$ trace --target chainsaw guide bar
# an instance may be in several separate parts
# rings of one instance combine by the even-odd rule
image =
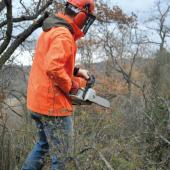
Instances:
[[[80,88],[77,93],[76,95],[70,95],[70,96],[72,100],[73,105],[89,105],[93,103],[97,104],[98,105],[106,108],[110,108],[110,102],[106,99],[102,97],[96,95],[96,94],[95,90],[91,88],[85,89]]]

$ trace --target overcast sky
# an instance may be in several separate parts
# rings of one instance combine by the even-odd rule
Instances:
[[[130,12],[133,11],[133,12],[135,11],[139,11],[139,12],[148,10],[150,8],[153,6],[155,0],[109,0],[113,2],[113,4],[120,6],[120,7],[126,11]]]
[[[156,0],[107,0],[111,2],[115,5],[119,6],[124,12],[129,14],[133,12],[138,15],[138,20],[142,22],[148,17],[150,12],[153,8],[154,4]]]

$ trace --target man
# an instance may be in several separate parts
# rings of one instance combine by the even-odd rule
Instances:
[[[73,111],[71,100],[69,96],[71,94],[76,94],[83,81],[75,81],[74,76],[81,77],[86,80],[89,78],[88,71],[80,68],[74,68],[76,51],[76,41],[85,35],[89,28],[96,18],[93,16],[94,4],[93,0],[68,0],[65,6],[64,13],[59,13],[56,15],[48,17],[43,24],[43,31],[39,38],[36,46],[34,59],[29,78],[27,96],[27,107],[31,113],[31,117],[35,120],[36,126],[38,130],[38,140],[30,154],[28,156],[21,170],[41,170],[44,164],[44,160],[45,154],[49,152],[51,156],[51,170],[63,169],[71,148],[70,143],[70,137],[72,133],[72,120],[71,116]]]

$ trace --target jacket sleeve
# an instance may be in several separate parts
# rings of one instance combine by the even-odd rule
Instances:
[[[57,33],[53,33],[51,40],[50,46],[45,61],[46,68],[46,72],[50,79],[52,79],[57,86],[65,93],[68,94],[71,88],[72,84],[71,78],[68,75],[64,68],[65,65],[68,59],[72,54],[72,46],[70,38],[67,32],[66,33],[62,31],[59,30],[55,32]]]

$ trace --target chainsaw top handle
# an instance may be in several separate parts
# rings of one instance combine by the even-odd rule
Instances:
[[[85,89],[83,95],[83,100],[85,96],[87,91],[88,91],[88,89],[93,87],[95,82],[95,77],[92,75],[90,75],[88,80],[87,81]]]
[[[93,87],[95,83],[95,79],[94,75],[90,75],[88,80],[87,81],[86,88],[89,89],[87,88],[92,88]]]

